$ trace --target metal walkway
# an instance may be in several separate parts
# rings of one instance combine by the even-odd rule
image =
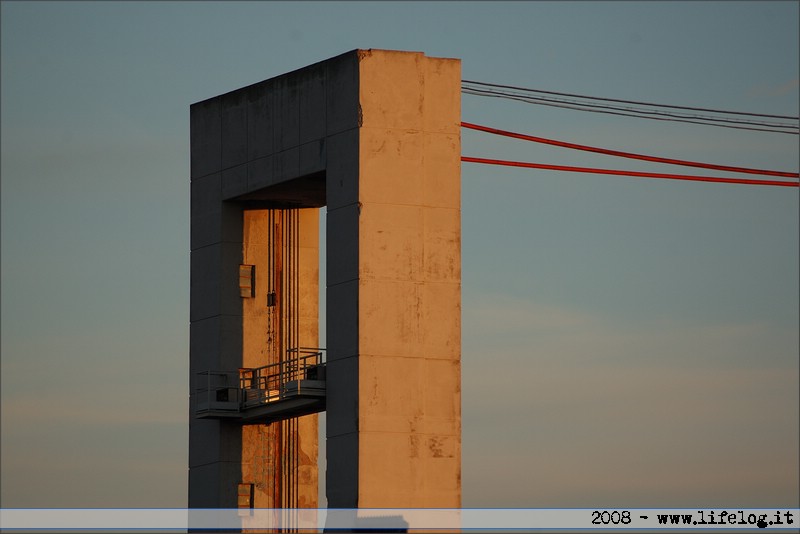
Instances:
[[[240,368],[238,372],[214,371],[198,371],[194,396],[196,400],[194,411],[198,418],[225,419],[247,424],[263,424],[323,411],[326,404],[326,371],[322,349],[301,349],[289,349],[287,360],[278,363],[256,368]]]

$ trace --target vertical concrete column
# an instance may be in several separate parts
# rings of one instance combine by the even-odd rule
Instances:
[[[327,496],[330,507],[460,507],[460,442],[460,61],[426,57],[422,54],[373,50],[358,52],[360,121],[358,129],[328,140],[329,150],[339,142],[358,146],[357,156],[345,150],[337,161],[328,161],[328,324],[329,360]]]
[[[261,358],[265,350],[265,295],[258,293],[254,299],[241,299],[238,287],[238,267],[247,260],[256,266],[256,291],[264,287],[265,209],[301,209],[300,262],[300,341],[314,347],[318,342],[318,208],[325,205],[326,137],[356,124],[356,107],[358,87],[350,82],[354,70],[340,67],[354,64],[354,52],[191,105],[191,233],[190,394],[197,392],[196,372],[212,370],[235,372],[239,367],[267,365]],[[255,483],[255,478],[265,479],[269,455],[263,452],[263,426],[243,427],[238,421],[199,419],[190,411],[189,507],[237,507],[237,482]],[[292,474],[299,483],[297,501],[299,506],[317,506],[317,418],[314,414],[299,421],[300,447],[297,472]],[[328,107],[327,80],[330,73],[332,91],[344,96]],[[255,492],[258,507],[269,500],[264,492]]]
[[[191,207],[190,370],[190,391],[196,390],[199,371],[235,369],[241,366],[242,340],[242,309],[238,288],[238,266],[242,261],[242,210],[239,205],[222,201],[223,175],[222,129],[223,113],[221,99],[213,99],[193,105],[191,111]],[[236,507],[236,484],[241,481],[241,425],[222,420],[198,419],[190,412],[189,433],[189,507]]]
[[[326,229],[326,337],[327,341],[326,450],[327,467],[326,478],[326,496],[329,508],[355,508],[358,504],[358,347],[359,219],[359,139],[361,123],[359,89],[359,51],[352,52],[329,61],[326,104],[327,128],[326,202],[327,206]]]

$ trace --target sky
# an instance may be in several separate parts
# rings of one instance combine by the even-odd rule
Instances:
[[[408,50],[461,59],[463,79],[571,93],[696,107],[798,116],[798,5],[794,2],[1,2],[0,7],[1,387],[1,507],[183,507],[187,506],[189,298],[189,104],[359,48]],[[798,189],[791,188],[684,182],[462,164],[462,479],[464,507],[800,507],[798,383]],[[797,172],[800,157],[797,136],[612,116],[462,95],[462,120],[565,141],[681,159]],[[463,155],[555,164],[713,175],[723,174],[627,160],[462,131]]]

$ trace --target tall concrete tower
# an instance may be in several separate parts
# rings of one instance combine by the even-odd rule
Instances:
[[[327,410],[327,500],[330,508],[383,507],[460,507],[461,414],[460,400],[460,61],[410,52],[355,50],[323,62],[194,104],[191,108],[191,391],[189,507],[317,507],[317,412]],[[327,351],[318,347],[319,208],[327,206],[326,309]]]

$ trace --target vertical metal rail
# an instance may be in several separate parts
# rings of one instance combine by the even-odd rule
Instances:
[[[300,255],[301,251],[300,242],[300,211],[295,209],[295,223],[294,227],[295,237],[295,247],[294,268],[295,276],[294,280],[295,308],[294,317],[295,339],[295,345],[292,347],[300,347],[300,308],[301,304],[300,293]],[[293,491],[293,507],[297,509],[299,498],[299,484],[298,469],[299,451],[298,418],[293,418],[291,435],[294,453],[292,456],[292,470],[295,475]],[[299,359],[296,364],[299,366]]]
[[[267,333],[266,364],[272,363],[274,351],[274,325],[276,321],[275,314],[275,308],[269,305],[269,301],[272,297],[274,290],[274,255],[273,251],[274,239],[274,210],[268,210],[267,217],[267,305]],[[265,505],[269,507],[275,507],[274,480],[274,461],[272,431],[271,425],[261,425],[261,435],[266,451],[264,459],[264,490],[269,500]]]
[[[286,225],[284,226],[285,236],[284,241],[286,244],[285,257],[288,268],[284,279],[285,301],[285,311],[284,318],[285,338],[284,349],[281,353],[281,364],[280,373],[282,377],[286,371],[285,364],[285,350],[291,346],[291,339],[292,335],[291,324],[291,305],[292,299],[290,279],[292,275],[291,268],[292,263],[291,259],[292,245],[290,235],[291,218],[289,211],[284,211]],[[284,475],[281,480],[282,486],[283,498],[282,507],[289,508],[290,504],[289,483],[290,471],[287,464],[287,457],[290,453],[287,441],[288,433],[287,422],[281,421],[281,433],[283,453],[282,458],[282,471]]]
[[[291,324],[290,328],[292,335],[290,348],[295,347],[297,338],[296,323],[298,298],[295,290],[297,277],[296,266],[296,258],[298,250],[296,238],[296,218],[297,210],[292,210],[291,215],[292,223],[290,227],[292,249],[291,264],[292,275],[289,280],[291,285],[292,304],[292,308],[290,316]],[[296,481],[295,472],[293,468],[293,460],[296,454],[293,432],[295,420],[293,418],[287,421],[287,443],[289,451],[287,458],[288,470],[290,475],[287,481],[289,488],[289,499],[288,508],[295,508]]]
[[[283,235],[283,241],[285,245],[285,254],[284,258],[288,268],[284,270],[285,274],[282,280],[283,286],[283,312],[284,341],[280,356],[281,360],[280,371],[280,376],[283,377],[286,370],[285,352],[291,345],[291,321],[290,317],[292,296],[290,290],[291,285],[289,281],[291,276],[291,254],[292,246],[290,236],[290,227],[291,221],[289,211],[283,211],[284,218]],[[287,463],[287,456],[290,452],[287,445],[287,424],[284,420],[279,423],[281,430],[281,446],[282,450],[281,459],[281,487],[282,497],[281,506],[289,509],[289,489],[288,479],[290,475]]]
[[[286,356],[286,352],[292,345],[293,340],[292,319],[294,295],[292,294],[293,260],[294,243],[292,241],[292,210],[284,210],[284,240],[285,246],[284,271],[285,275],[284,280],[284,317],[285,341],[281,353],[281,376],[288,372],[288,364]],[[282,468],[283,478],[283,508],[291,508],[291,480],[292,474],[288,460],[291,454],[288,423],[282,422],[283,462]]]
[[[287,383],[289,375],[297,375],[300,363],[296,359],[299,355],[300,337],[300,212],[296,209],[269,209],[267,217],[268,228],[267,233],[267,345],[265,349],[265,365],[277,365],[279,373],[279,384]],[[261,475],[262,488],[269,498],[268,506],[278,508],[297,508],[299,503],[299,446],[298,417],[264,425],[260,431]],[[264,389],[269,390],[270,386],[265,384]]]
[[[281,369],[281,376],[287,376],[296,371],[291,367],[296,364],[290,357],[289,351],[299,346],[299,294],[300,268],[299,210],[293,209],[284,211],[285,217],[285,288],[284,307],[285,343],[281,352],[281,360],[284,364]],[[283,493],[283,506],[287,508],[297,508],[299,499],[299,487],[298,468],[299,460],[298,425],[297,418],[290,418],[281,422],[281,434],[283,449],[283,475],[282,479]]]
[[[300,256],[301,252],[300,231],[300,210],[295,210],[295,260],[295,305],[295,347],[299,348],[302,344],[300,338],[300,313],[301,309],[300,286]],[[295,478],[294,483],[294,496],[292,507],[296,509],[299,505],[299,459],[300,455],[299,446],[299,423],[298,418],[293,418],[293,427],[291,435],[293,440],[293,447],[294,453],[292,456],[293,463],[292,468]],[[299,359],[297,363],[299,366]]]
[[[275,242],[273,248],[275,256],[275,308],[277,313],[276,330],[277,348],[276,357],[282,373],[283,353],[285,349],[284,330],[285,315],[284,310],[284,289],[283,285],[284,277],[283,261],[284,233],[284,210],[276,211],[277,218],[274,230]],[[275,470],[275,502],[277,507],[283,507],[283,459],[284,453],[282,423],[273,423],[276,447]]]
[[[261,464],[262,479],[260,481],[261,485],[260,489],[265,493],[268,499],[266,503],[260,503],[261,506],[272,506],[273,500],[273,457],[271,449],[270,430],[269,425],[259,425],[259,436],[262,453]],[[273,281],[272,274],[273,270],[271,249],[272,241],[272,234],[271,232],[273,215],[271,209],[267,213],[267,224],[266,233],[267,243],[266,288],[267,300],[272,291]],[[273,309],[268,307],[267,314],[265,358],[265,363],[269,364],[272,350]]]

